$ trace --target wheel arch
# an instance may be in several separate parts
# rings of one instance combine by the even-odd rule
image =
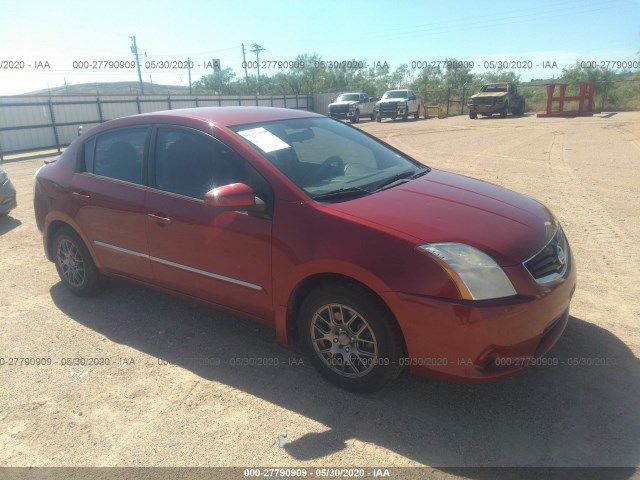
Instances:
[[[341,284],[353,286],[360,289],[373,296],[382,308],[384,308],[393,321],[402,341],[404,351],[406,354],[407,348],[405,339],[401,328],[395,316],[385,301],[371,288],[364,283],[352,277],[341,274],[329,272],[317,273],[307,276],[298,283],[291,292],[286,310],[286,320],[285,324],[287,343],[290,345],[297,345],[298,339],[298,326],[297,317],[304,300],[314,289],[328,284],[339,285]]]
[[[45,252],[48,259],[53,262],[54,261],[53,240],[57,232],[62,228],[66,228],[72,231],[81,239],[92,258],[93,262],[98,266],[95,253],[87,240],[73,224],[63,219],[57,218],[48,223],[45,228]]]

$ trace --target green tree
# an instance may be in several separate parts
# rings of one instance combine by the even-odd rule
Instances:
[[[216,95],[233,94],[230,88],[230,84],[234,81],[235,75],[234,70],[228,67],[228,68],[213,73],[205,76],[193,84],[196,94],[205,94]]]
[[[435,105],[443,102],[446,98],[446,92],[444,92],[442,87],[443,81],[443,73],[440,67],[438,66],[429,65],[421,70],[411,83],[411,87],[421,99],[421,103],[425,105]]]

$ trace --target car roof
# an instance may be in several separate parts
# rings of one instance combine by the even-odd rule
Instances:
[[[110,120],[99,125],[88,131],[83,138],[87,138],[105,131],[118,128],[157,123],[162,124],[173,124],[197,128],[226,127],[277,120],[283,120],[301,118],[320,117],[324,116],[308,111],[287,108],[244,106],[226,106],[221,107],[206,107],[170,110],[145,113]]]
[[[227,127],[237,125],[267,121],[312,117],[321,117],[321,115],[308,111],[289,108],[246,106],[226,106],[222,107],[205,107],[181,109],[170,110],[154,112],[138,115],[133,117],[186,118],[203,121]]]

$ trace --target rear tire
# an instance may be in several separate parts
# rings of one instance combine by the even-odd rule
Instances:
[[[381,114],[380,113],[376,113],[378,114],[375,114],[375,120],[380,123],[382,120]]]
[[[320,287],[310,293],[301,306],[298,318],[298,337],[303,351],[323,376],[333,383],[343,388],[359,392],[371,392],[381,388],[398,377],[403,369],[400,358],[404,355],[404,344],[400,330],[395,320],[386,307],[374,294],[359,285],[350,283],[340,283]]]
[[[64,285],[73,293],[80,296],[89,296],[96,293],[100,284],[101,276],[89,252],[81,238],[71,229],[63,227],[57,230],[53,239],[53,256],[57,271]]]

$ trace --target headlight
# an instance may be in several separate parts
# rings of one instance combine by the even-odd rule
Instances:
[[[354,110],[356,109],[356,105],[354,104],[349,104],[349,110]]]
[[[489,256],[477,249],[468,245],[459,243],[434,243],[416,246],[417,250],[430,255],[445,269],[457,286],[463,299],[472,300],[482,300],[499,298],[511,296],[516,294],[514,287],[500,266]]]

